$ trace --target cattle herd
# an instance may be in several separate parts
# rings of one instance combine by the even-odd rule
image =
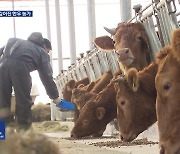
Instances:
[[[180,29],[173,30],[171,36],[171,44],[158,51],[155,57],[150,56],[152,55],[149,43],[148,37],[142,24],[137,22],[138,23],[124,23],[118,24],[117,28],[113,29],[105,28],[111,35],[113,37],[106,36],[102,36],[95,39],[94,43],[96,47],[107,52],[114,50],[117,54],[120,66],[120,70],[113,74],[110,70],[104,73],[100,78],[95,81],[91,81],[87,78],[80,81],[71,80],[66,83],[62,91],[63,97],[65,100],[73,102],[76,106],[74,121],[74,126],[71,132],[71,137],[76,138],[81,138],[87,136],[102,136],[108,123],[117,118],[118,127],[121,140],[125,142],[129,142],[135,139],[141,133],[146,130],[157,121],[158,122],[160,154],[180,154],[180,97],[177,92],[180,92]]]

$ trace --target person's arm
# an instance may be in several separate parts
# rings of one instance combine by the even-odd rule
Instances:
[[[53,99],[54,100],[58,98],[59,97],[59,93],[56,85],[53,79],[52,73],[52,69],[48,58],[49,57],[48,54],[44,53],[45,54],[42,54],[40,62],[39,66],[40,65],[38,70],[40,78],[46,90],[47,95],[51,98],[49,99]]]
[[[0,48],[0,58],[2,56],[4,48],[4,46]]]

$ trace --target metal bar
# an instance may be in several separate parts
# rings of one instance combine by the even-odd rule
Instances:
[[[169,45],[170,44],[170,40],[168,32],[168,30],[166,22],[167,17],[165,17],[164,7],[163,5],[161,9],[160,9],[162,20],[162,24],[164,29],[165,39],[165,45]]]
[[[163,36],[164,44],[164,45],[168,45],[169,43],[167,37],[165,25],[163,17],[163,14],[162,9],[159,9],[157,12],[158,17],[160,22],[160,27],[163,35],[161,36]]]
[[[75,29],[74,14],[74,5],[73,0],[67,0],[68,6],[68,17],[69,21],[68,19],[69,23],[69,32],[70,48],[70,60],[71,64],[75,63],[76,61],[76,44],[75,33]]]
[[[88,22],[89,36],[89,49],[93,49],[94,45],[93,46],[93,42],[96,36],[96,28],[95,13],[95,5],[94,0],[87,0],[87,4],[88,16]]]
[[[120,10],[121,22],[126,22],[130,19],[132,18],[131,13],[131,0],[120,0]]]
[[[100,64],[101,74],[102,74],[106,71],[108,70],[107,59],[105,59],[105,53],[101,51],[98,51],[97,54],[98,60]]]
[[[50,20],[49,6],[49,0],[45,0],[45,5],[46,19],[46,23],[47,33],[47,37],[51,42],[51,33]],[[53,59],[52,56],[52,52],[49,53],[50,57],[50,61],[52,68],[53,66],[53,61],[52,63]]]
[[[61,31],[60,16],[60,9],[59,0],[55,0],[55,7],[56,21],[57,36],[57,44],[58,58],[58,65],[59,73],[60,73],[62,69],[63,71],[63,66],[62,51],[62,46],[61,35]]]
[[[172,28],[171,24],[169,23],[172,22],[170,19],[168,11],[165,6],[164,8],[163,6],[163,11],[162,9],[163,12],[165,25],[166,27],[166,31],[168,32],[166,32],[169,44],[170,44],[170,39]]]
[[[16,39],[16,21],[14,16],[13,18],[13,28],[14,36]],[[12,9],[14,12],[14,0],[12,0]]]
[[[172,21],[171,23],[172,27],[172,29],[179,28],[178,22],[177,21],[177,17],[175,13],[175,12],[172,11],[171,1],[172,2],[174,1],[172,0],[169,2],[167,2],[165,3],[169,13],[169,15]]]
[[[151,55],[151,59],[154,59],[154,53],[160,49],[161,47],[161,45],[158,38],[156,33],[154,24],[152,18],[153,17],[150,17],[145,20],[143,20],[143,24],[147,34],[148,34],[150,46],[153,54]]]

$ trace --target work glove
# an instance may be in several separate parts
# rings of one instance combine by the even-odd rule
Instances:
[[[69,110],[75,110],[75,108],[76,108],[74,103],[70,102],[65,101],[67,100],[61,99],[60,100],[58,99],[56,100],[55,98],[55,102],[56,102],[58,103],[54,103],[56,104],[56,107],[61,108],[59,109],[63,111],[64,109],[64,111]],[[54,100],[53,99],[53,101],[54,101]],[[58,101],[59,101],[60,102],[58,102]]]
[[[61,98],[57,97],[59,98],[53,99],[53,103],[56,104],[57,104],[61,102]]]

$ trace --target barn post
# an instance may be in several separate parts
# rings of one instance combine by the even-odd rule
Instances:
[[[61,31],[60,16],[60,9],[59,0],[55,0],[55,6],[56,20],[57,37],[57,44],[58,58],[58,64],[59,72],[58,72],[60,75],[61,71],[62,69],[63,71],[63,66],[62,51],[62,46],[61,35]]]
[[[15,17],[13,17],[13,28],[14,36],[16,39],[16,24]],[[12,9],[14,12],[14,0],[12,0]]]
[[[130,19],[132,18],[131,9],[131,0],[120,0],[120,12],[121,22],[126,22]]]
[[[67,0],[68,6],[68,11],[69,27],[69,32],[70,48],[70,63],[72,64],[76,62],[76,43],[75,34],[75,30],[74,15],[74,5],[73,0]]]
[[[93,47],[93,42],[96,36],[96,29],[95,14],[95,4],[94,0],[87,0],[87,4],[88,16],[88,22],[89,36],[89,49],[91,50]]]
[[[45,4],[46,18],[46,23],[47,33],[47,37],[51,42],[51,32],[50,23],[50,19],[49,6],[49,0],[45,0]],[[50,58],[51,66],[53,67],[52,57],[52,53],[50,51]]]

